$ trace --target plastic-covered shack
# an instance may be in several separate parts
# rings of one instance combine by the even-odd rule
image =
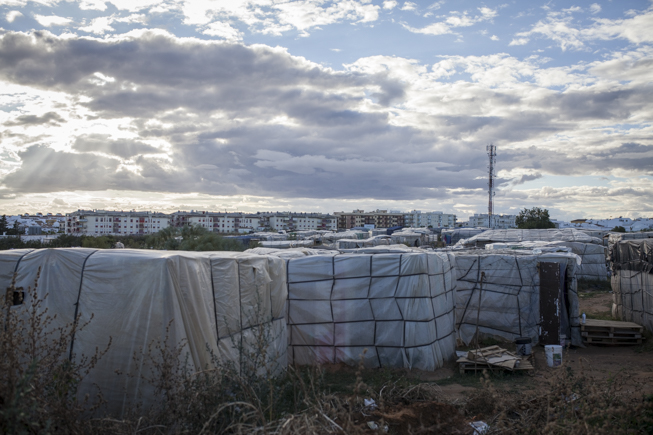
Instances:
[[[517,242],[495,243],[485,245],[485,249],[513,249],[536,250],[543,252],[549,252],[564,251],[571,252],[577,255],[581,258],[581,263],[576,274],[577,279],[602,280],[607,280],[608,277],[606,263],[606,248],[601,245],[587,243],[555,241],[554,242],[532,241],[527,241],[523,242]]]
[[[653,331],[653,239],[622,240],[612,245],[610,253],[613,272],[612,278],[613,300],[612,313],[613,317],[626,321],[634,322],[645,326],[649,331]]]
[[[458,247],[484,247],[487,243],[506,242],[543,241],[559,241],[589,243],[603,245],[602,239],[590,236],[584,232],[569,228],[570,229],[516,229],[488,230],[467,239],[462,239],[455,245]]]
[[[164,340],[168,326],[168,344],[185,343],[182,358],[187,355],[191,370],[201,370],[212,365],[211,351],[222,362],[241,364],[238,346],[248,349],[258,328],[270,328],[272,339],[269,350],[272,361],[280,368],[287,366],[287,333],[285,315],[287,295],[285,262],[278,257],[226,252],[202,252],[131,250],[101,250],[72,248],[8,251],[0,251],[0,278],[4,287],[9,287],[13,272],[17,274],[16,287],[33,286],[39,268],[38,294],[42,298],[48,294],[44,304],[50,315],[56,315],[57,324],[71,324],[78,314],[80,325],[90,321],[87,327],[76,334],[71,347],[75,359],[94,354],[96,347],[105,348],[111,336],[112,342],[107,353],[78,387],[82,398],[86,393],[95,398],[97,384],[108,403],[108,412],[119,416],[139,401],[148,407],[155,397],[153,387],[142,381],[141,375],[148,375],[153,368],[151,361],[142,353],[154,340]],[[116,369],[132,376],[116,376]],[[17,309],[27,309],[28,300]]]
[[[457,280],[456,287],[456,322],[459,338],[466,344],[470,344],[475,336],[478,315],[479,335],[500,338],[511,341],[518,337],[531,337],[534,344],[539,342],[541,318],[540,313],[540,287],[539,262],[562,263],[565,271],[565,296],[560,307],[561,328],[574,345],[582,345],[578,314],[579,310],[577,288],[576,272],[580,258],[574,254],[562,252],[546,253],[535,253],[531,251],[509,250],[454,250]],[[482,272],[486,273],[481,289]],[[481,294],[479,310],[479,291]]]
[[[454,245],[458,243],[461,239],[465,239],[470,238],[476,235],[484,232],[488,230],[488,228],[458,228],[454,229],[443,229],[440,234],[443,242],[447,245]]]
[[[455,355],[454,310],[454,259],[452,254],[420,251],[403,247],[380,247],[363,249],[359,252],[334,255],[324,252],[302,258],[287,258],[288,284],[288,325],[290,337],[289,359],[297,364],[337,363],[358,364],[365,348],[364,364],[369,367],[404,367],[433,371]]]
[[[391,245],[391,236],[383,235],[378,236],[373,236],[367,239],[341,239],[336,241],[336,249],[340,250],[343,249],[354,249],[366,247],[370,247],[382,245]]]
[[[259,242],[260,246],[266,248],[287,249],[291,248],[304,247],[311,247],[315,245],[314,240],[311,239],[307,240],[283,240],[275,241],[277,240],[263,241]]]

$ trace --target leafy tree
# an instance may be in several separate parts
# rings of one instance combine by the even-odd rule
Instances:
[[[0,219],[0,233],[3,233],[8,230],[7,229],[8,224],[7,220],[6,215],[2,215],[2,216]]]
[[[615,232],[625,233],[626,231],[625,227],[621,226],[616,226],[610,231]]]
[[[242,251],[245,249],[243,245],[240,241],[233,239],[225,238],[200,226],[185,226],[181,228],[168,227],[148,237],[146,242],[148,246],[154,249],[197,251]]]
[[[525,209],[520,212],[515,221],[518,229],[540,229],[555,228],[555,224],[550,219],[548,210],[537,207],[530,209]]]

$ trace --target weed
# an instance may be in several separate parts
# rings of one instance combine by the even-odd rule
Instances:
[[[88,356],[78,356],[71,352],[71,343],[75,335],[87,327],[89,323],[79,324],[79,317],[67,324],[61,324],[56,315],[50,315],[46,306],[47,294],[40,299],[38,292],[39,269],[33,286],[23,292],[21,288],[16,288],[16,274],[4,297],[0,298],[0,373],[0,432],[17,434],[28,433],[83,433],[90,430],[90,422],[82,417],[84,413],[96,409],[102,402],[101,393],[94,402],[88,397],[78,397],[77,387],[107,351],[110,344],[103,350],[96,349],[95,354]]]

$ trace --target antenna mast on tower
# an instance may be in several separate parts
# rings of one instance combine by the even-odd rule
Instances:
[[[495,171],[496,161],[496,151],[497,147],[492,144],[486,146],[486,148],[489,159],[489,163],[488,167],[489,171],[488,192],[489,197],[488,208],[488,225],[491,230],[494,226],[493,223],[493,198],[495,194],[494,189],[494,177],[496,177]]]

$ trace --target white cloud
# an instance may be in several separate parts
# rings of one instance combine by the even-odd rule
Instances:
[[[485,7],[478,8],[480,15],[469,15],[467,11],[462,12],[452,11],[448,17],[446,17],[444,21],[434,23],[422,28],[415,28],[402,22],[402,26],[413,33],[417,33],[433,35],[441,35],[453,33],[453,28],[472,26],[480,22],[490,20],[497,16],[496,11]]]
[[[517,45],[524,45],[528,43],[529,42],[529,38],[515,38],[508,44],[512,46]]]
[[[602,9],[600,5],[596,3],[595,3],[590,6],[590,10],[592,14],[595,14],[601,11]]]
[[[587,43],[591,43],[597,40],[624,39],[637,44],[653,42],[653,34],[650,30],[653,26],[653,8],[627,19],[595,19],[592,25],[585,27],[579,26],[567,12],[575,12],[578,8],[571,8],[558,12],[549,12],[546,19],[538,21],[529,31],[518,33],[513,41],[517,41],[535,36],[541,36],[557,43],[563,51],[570,49],[580,50],[585,48]]]
[[[489,38],[493,41],[498,41],[499,39],[499,37],[495,35],[493,35]]]
[[[17,18],[24,15],[21,12],[17,11],[11,11],[6,14],[6,20],[11,23],[12,22]]]
[[[443,0],[439,0],[441,1],[436,1],[436,2],[428,6],[427,9],[432,10],[437,10],[441,8],[441,6],[446,2]]]
[[[393,0],[384,0],[383,4],[383,8],[389,10],[390,10],[396,7],[398,3],[397,1]]]
[[[82,1],[78,3],[79,8],[83,10],[93,10],[104,11],[108,8],[104,0],[82,0]]]
[[[411,2],[404,2],[404,4],[401,9],[401,10],[405,10],[409,11],[416,10],[417,6],[415,3]]]
[[[72,20],[68,18],[53,15],[49,16],[38,15],[34,15],[34,17],[38,23],[45,27],[60,26],[64,26],[72,23]]]
[[[317,2],[309,0],[303,0],[291,2],[271,2],[267,0],[245,0],[238,2],[203,3],[188,0],[181,3],[181,10],[185,17],[185,24],[203,26],[215,21],[238,20],[248,27],[250,31],[265,34],[278,35],[294,29],[299,30],[305,37],[309,29],[339,22],[350,21],[358,23],[371,22],[378,19],[378,12],[381,7],[370,3],[366,0],[345,0],[331,3]]]
[[[241,41],[243,37],[243,33],[237,29],[233,27],[228,23],[224,22],[215,22],[208,25],[207,27],[202,33],[213,36],[217,36],[225,39],[231,41]]]
[[[92,20],[91,24],[87,26],[79,27],[79,30],[100,35],[101,35],[107,32],[111,32],[115,30],[110,24],[114,21],[113,17],[99,17]]]

